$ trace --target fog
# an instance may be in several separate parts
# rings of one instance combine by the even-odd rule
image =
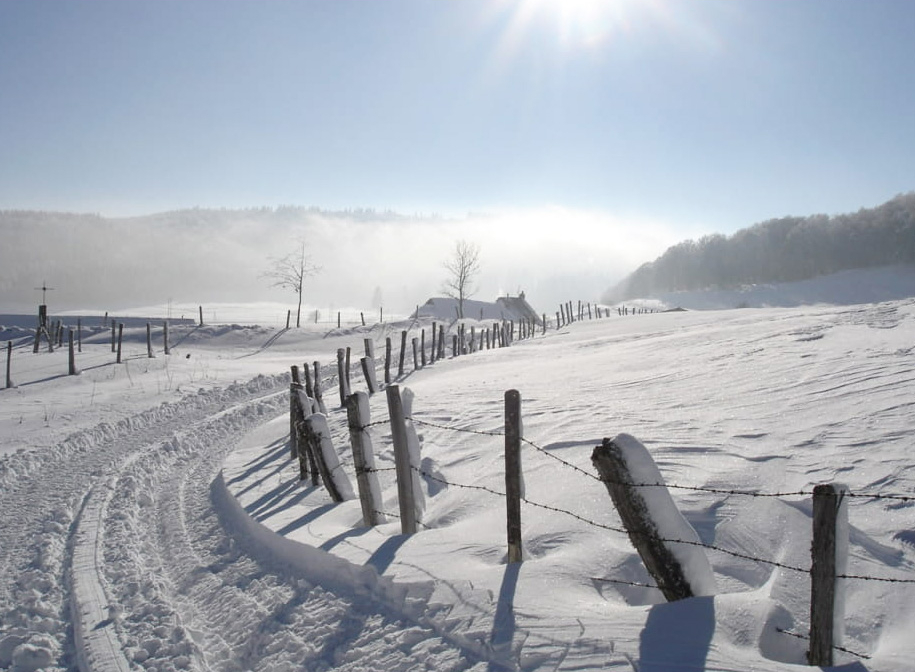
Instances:
[[[245,210],[190,210],[119,219],[88,215],[8,211],[0,213],[0,227],[5,243],[0,249],[0,312],[32,312],[40,301],[43,281],[51,288],[47,299],[51,312],[76,311],[94,312],[157,308],[160,315],[171,305],[171,314],[196,304],[272,302],[295,309],[295,294],[273,286],[264,275],[271,267],[271,260],[288,254],[300,239],[306,240],[306,252],[321,271],[305,282],[305,310],[377,309],[379,302],[389,314],[405,314],[431,296],[441,295],[445,261],[460,238],[480,245],[481,272],[476,280],[474,298],[486,300],[523,291],[537,311],[552,312],[562,300],[597,300],[603,291],[643,262],[654,258],[681,236],[662,223],[623,220],[603,214],[554,208],[449,218],[364,211],[324,212],[314,209],[284,207]]]

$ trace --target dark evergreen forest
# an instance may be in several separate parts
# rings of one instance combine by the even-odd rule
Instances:
[[[786,217],[762,222],[728,236],[717,234],[683,242],[669,248],[656,260],[644,264],[604,295],[603,301],[611,303],[650,295],[655,292],[707,289],[728,289],[750,284],[797,281],[850,269],[915,263],[915,191],[899,195],[878,207],[860,210],[855,213],[830,216]]]

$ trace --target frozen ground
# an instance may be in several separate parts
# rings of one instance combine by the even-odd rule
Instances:
[[[419,534],[403,537],[396,516],[375,529],[361,528],[358,501],[333,505],[324,491],[299,481],[286,444],[289,366],[317,360],[324,364],[329,421],[344,467],[353,479],[347,429],[332,374],[336,348],[350,346],[360,355],[366,336],[382,354],[385,338],[403,325],[324,331],[222,326],[175,330],[172,354],[146,357],[145,329],[129,331],[124,364],[114,365],[107,332],[84,340],[79,376],[66,376],[66,352],[32,354],[28,342],[13,350],[14,389],[0,390],[0,670],[92,670],[800,670],[806,646],[808,627],[810,495],[813,484],[843,481],[855,495],[850,504],[851,541],[848,574],[867,578],[846,580],[845,649],[835,659],[844,670],[908,671],[915,659],[915,469],[914,464],[915,300],[872,304],[651,314],[581,322],[512,346],[441,361],[406,376],[398,383],[416,393],[412,414],[421,438],[426,506]],[[629,541],[589,460],[594,445],[625,431],[647,445],[668,484],[672,495],[708,550],[718,594],[664,605]],[[525,442],[522,456],[527,502],[522,508],[525,562],[506,565],[502,443],[503,393],[512,387],[521,391]],[[384,394],[371,401],[377,467],[393,466]],[[393,472],[380,471],[386,512],[398,512]]]

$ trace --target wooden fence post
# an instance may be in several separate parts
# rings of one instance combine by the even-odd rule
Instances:
[[[286,324],[285,329],[290,329],[291,311],[291,309],[288,309],[287,312]]]
[[[828,667],[833,666],[833,646],[840,643],[844,614],[836,611],[838,582],[837,575],[844,573],[846,558],[847,540],[848,531],[845,501],[846,488],[840,484],[815,485],[813,493],[813,525],[811,583],[810,645],[807,655],[808,664],[815,666]],[[841,533],[844,539],[837,537]]]
[[[379,509],[381,498],[377,475],[374,471],[374,461],[371,440],[365,430],[370,421],[370,414],[367,396],[363,393],[357,392],[346,398],[347,416],[358,489],[364,524],[372,528],[385,520]]]
[[[352,390],[351,383],[351,347],[347,346],[345,350],[345,367],[346,389],[346,396],[350,395]],[[343,404],[341,402],[341,407]]]
[[[341,348],[337,350],[337,359],[338,379],[339,393],[341,406],[345,405],[345,400],[348,395],[347,377],[345,369],[345,350]]]
[[[438,348],[439,347],[437,359],[443,359],[445,356],[444,330],[444,324],[439,325],[439,336],[438,340],[439,344]]]
[[[421,365],[424,369],[426,365],[426,359],[425,336],[425,329],[421,329],[420,348],[420,356]]]
[[[82,352],[81,329],[81,318],[78,318],[77,323],[77,350],[80,354]]]
[[[111,352],[114,353],[116,352],[116,321],[112,318],[111,325]]]
[[[362,312],[360,312],[360,317],[362,326],[365,326],[365,322],[364,313]]]
[[[414,336],[411,340],[412,351],[413,361],[413,370],[415,371],[419,369],[418,348],[418,338]]]
[[[9,389],[13,387],[11,375],[12,344],[12,340],[7,341],[7,351],[6,374],[6,383],[5,387]]]
[[[203,309],[201,304],[199,307],[199,326],[202,327],[204,326]]]
[[[163,332],[164,352],[165,356],[170,354],[169,336],[169,327],[167,321],[163,323]]]
[[[339,503],[345,501],[345,493],[340,489],[332,474],[332,470],[340,465],[329,465],[323,448],[322,443],[330,443],[331,439],[324,414],[314,414],[305,418],[302,424],[305,434],[305,438],[308,443],[317,463],[317,469],[325,486],[332,500]],[[331,443],[329,453],[333,453]]]
[[[370,338],[364,338],[363,340],[364,344],[365,356],[372,360],[374,365],[374,341]]]
[[[621,435],[613,439],[604,439],[602,444],[593,450],[592,461],[609,492],[631,541],[666,599],[672,601],[714,592],[714,577],[706,557],[703,568],[698,552],[693,557],[693,577],[698,585],[692,585],[673,548],[678,540],[667,538],[659,531],[657,522],[652,517],[648,505],[635,485],[638,481],[634,478],[623,447],[629,451],[638,453],[637,463],[643,466],[649,465],[656,473],[644,481],[658,484],[652,486],[652,501],[656,511],[660,508],[663,521],[679,520],[690,533],[688,540],[683,529],[670,533],[691,544],[698,544],[698,537],[678,511],[645,447],[631,436]]]
[[[507,504],[507,521],[508,563],[522,562],[521,524],[520,501],[522,496],[521,485],[521,462],[520,458],[521,436],[521,399],[518,390],[507,390],[504,395],[505,427],[505,473]]]
[[[437,350],[436,352],[437,344],[437,324],[433,320],[432,327],[430,356],[431,363],[434,363],[436,360]]]
[[[385,385],[390,385],[391,379],[390,371],[392,354],[392,343],[390,337],[386,337],[385,348],[385,364],[384,373]]]
[[[341,313],[342,312],[338,311],[337,318],[337,328],[339,329],[341,326]]]
[[[149,359],[154,357],[152,345],[151,325],[148,321],[146,325],[147,339],[147,353]]]
[[[289,415],[289,432],[290,458],[294,459],[298,456],[297,439],[297,432],[296,425],[301,416],[299,409],[299,401],[297,392],[301,385],[299,380],[298,367],[292,365],[291,372]]]
[[[69,366],[68,371],[69,375],[75,375],[78,373],[76,368],[75,359],[74,333],[72,329],[68,329],[68,334],[69,356],[68,360]]]
[[[374,360],[367,357],[362,357],[360,360],[362,370],[369,394],[374,394],[377,390],[377,385],[374,372]]]
[[[414,534],[417,528],[412,475],[403,406],[398,385],[391,385],[386,390],[395,459],[401,528],[403,534]]]
[[[306,396],[312,399],[316,398],[315,397],[314,392],[314,387],[312,381],[312,376],[310,368],[307,363],[304,363],[302,369],[304,376],[304,387]]]
[[[326,415],[327,411],[323,398],[321,383],[321,369],[318,361],[313,361],[314,375],[314,393],[319,412]]]
[[[398,378],[402,377],[404,372],[404,366],[406,350],[407,332],[406,330],[402,330],[401,335],[401,340],[399,361],[398,372]]]
[[[124,327],[123,323],[118,323],[117,349],[117,356],[116,361],[119,365],[122,361],[122,347],[123,327]]]

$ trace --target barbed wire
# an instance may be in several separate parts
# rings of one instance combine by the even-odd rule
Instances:
[[[776,632],[807,641],[810,641],[810,636],[792,632],[780,627],[776,627]],[[871,656],[853,651],[844,647],[832,645],[832,649],[853,655],[863,659],[869,660]]]
[[[627,581],[618,579],[614,579],[597,577],[591,577],[591,580],[600,582],[611,583],[636,587],[655,589],[661,589],[657,585],[645,583]]]

